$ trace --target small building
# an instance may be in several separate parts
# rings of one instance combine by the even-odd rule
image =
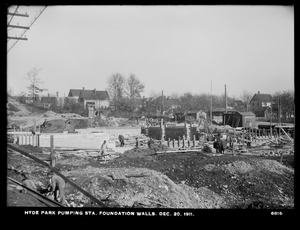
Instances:
[[[28,97],[23,97],[23,101],[28,104],[32,104],[34,100],[37,101],[38,97],[34,98],[30,96],[26,96]]]
[[[81,91],[86,89],[84,88],[84,86],[82,89],[70,89],[69,92],[68,97],[74,99],[72,100],[78,102],[79,96]]]
[[[258,90],[258,93],[254,95],[250,101],[250,110],[258,117],[266,117],[267,113],[266,114],[266,109],[272,105],[272,96],[269,94],[261,94]]]
[[[55,106],[57,105],[57,99],[56,97],[52,97],[48,96],[49,97],[41,97],[41,103],[43,107],[44,108],[49,109],[52,105]]]
[[[202,118],[206,119],[206,113],[204,111],[200,110],[194,110],[190,111],[185,115],[193,117],[196,121],[198,121]]]
[[[110,105],[109,100],[109,95],[107,91],[98,91],[95,89],[93,90],[81,90],[79,95],[78,102],[83,103],[83,105],[84,109],[88,109],[88,117],[93,117],[97,114],[99,114],[99,110],[101,109],[105,109],[109,108]]]
[[[224,123],[223,116],[226,112],[225,108],[217,108],[212,110],[212,120],[221,125],[225,124]],[[231,109],[228,108],[227,110],[227,114],[233,114],[238,111]]]
[[[223,118],[225,122],[225,125],[228,125],[234,128],[240,127],[249,128],[255,128],[256,126],[256,121],[255,114],[251,112],[241,112],[235,111],[237,112],[231,113],[223,114]]]

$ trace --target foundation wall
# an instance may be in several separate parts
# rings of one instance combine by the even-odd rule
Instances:
[[[108,127],[105,127],[101,128],[97,128],[79,129],[74,130],[79,133],[77,134],[94,133],[105,133],[109,134],[111,138],[118,138],[119,135],[123,135],[125,137],[139,135],[141,134],[141,127],[131,127],[133,128],[127,127],[111,127],[113,128]]]
[[[54,141],[54,147],[67,147],[80,148],[93,149],[99,149],[104,140],[106,140],[108,147],[114,150],[115,150],[115,141],[110,140],[110,138],[109,134],[105,133],[88,133],[86,134],[41,134],[39,140],[39,146],[42,147],[50,147],[50,136],[53,135]]]
[[[148,130],[148,136],[156,140],[161,140],[162,135],[162,131],[160,127],[149,127]]]
[[[180,136],[180,139],[182,139],[184,135],[186,138],[187,134],[187,131],[185,127],[166,127],[166,140],[168,140],[170,138],[172,141],[173,139],[178,140]]]

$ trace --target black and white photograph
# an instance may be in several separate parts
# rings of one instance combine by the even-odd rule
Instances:
[[[294,5],[8,5],[7,10],[7,101],[7,175],[6,206],[11,213],[15,211],[24,216],[114,216],[195,217],[203,213],[218,210],[231,210],[235,213],[248,210],[263,211],[263,215],[286,215],[294,210],[295,73],[294,60]]]

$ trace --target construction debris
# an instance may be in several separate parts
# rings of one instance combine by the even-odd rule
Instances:
[[[206,121],[195,125],[182,123],[163,124],[158,120],[156,128],[152,122],[153,134],[160,138],[153,138],[154,143],[148,145],[150,138],[144,123],[145,133],[141,134],[140,126],[142,122],[127,119],[101,116],[101,118],[92,120],[82,117],[77,114],[59,114],[49,111],[35,117],[23,110],[18,113],[12,114],[9,120],[11,125],[9,133],[10,140],[14,145],[8,144],[8,176],[17,181],[21,181],[20,172],[29,172],[38,190],[45,189],[47,182],[46,174],[49,169],[53,169],[66,179],[66,199],[71,207],[91,207],[95,206],[149,208],[186,208],[197,209],[238,208],[268,208],[272,209],[285,208],[294,208],[294,140],[281,126],[275,127],[281,131],[281,135],[268,135],[263,132],[230,127],[210,124]],[[57,157],[54,169],[50,164],[50,142],[48,147],[33,146],[28,144],[18,145],[15,137],[20,127],[26,132],[33,127],[34,119],[36,126],[42,126],[41,131],[46,132],[61,132],[63,137],[69,133],[87,135],[91,133],[100,135],[94,139],[99,143],[99,148],[56,146],[52,149]],[[101,142],[97,138],[104,133],[100,132],[106,132],[109,141],[115,144],[115,148],[110,148],[106,156],[101,156],[99,151]],[[8,194],[8,206],[16,206],[15,201],[21,197],[17,187],[9,183],[7,188]],[[224,151],[214,148],[214,143],[220,137]],[[122,147],[118,137],[121,133],[125,140]],[[134,146],[138,137],[140,147]],[[34,204],[38,206],[46,205],[40,202]],[[162,135],[158,135],[161,129],[165,129]],[[166,138],[166,135],[173,135],[175,138]],[[36,133],[41,134],[38,128]],[[22,155],[25,150],[28,154]],[[198,129],[197,135],[193,134]],[[102,129],[105,125],[108,129]],[[20,147],[22,151],[18,152]]]

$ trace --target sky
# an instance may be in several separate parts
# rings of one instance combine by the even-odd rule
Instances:
[[[16,95],[28,91],[27,87],[30,83],[25,78],[27,72],[34,68],[39,69],[39,78],[44,82],[40,86],[47,89],[51,95],[67,96],[70,89],[88,89],[107,90],[107,78],[116,72],[126,77],[133,73],[145,86],[143,96],[147,97],[155,93],[162,93],[168,96],[174,94],[181,95],[187,92],[194,94],[209,93],[216,95],[223,95],[226,87],[228,96],[239,98],[245,91],[253,94],[258,92],[274,94],[279,91],[294,90],[294,6],[221,5],[169,6],[80,6],[48,6],[25,33],[27,41],[20,40],[12,47],[17,40],[8,40],[7,48],[7,90]],[[7,17],[9,24],[29,26],[43,6],[19,6],[18,13],[27,13],[29,17]],[[19,36],[25,30],[8,27],[8,36]],[[8,11],[13,13],[17,6],[12,6]]]

